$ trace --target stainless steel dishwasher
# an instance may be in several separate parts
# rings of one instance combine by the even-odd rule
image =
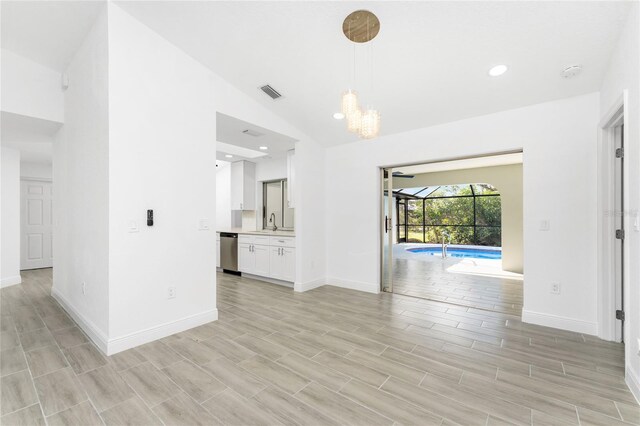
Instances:
[[[220,232],[220,264],[223,271],[228,272],[238,273],[238,234],[234,233]]]

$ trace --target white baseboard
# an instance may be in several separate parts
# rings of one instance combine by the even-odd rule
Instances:
[[[627,368],[625,370],[625,381],[629,388],[631,392],[634,396],[637,402],[640,404],[640,378],[630,365],[627,365]]]
[[[147,343],[214,321],[218,319],[218,310],[214,309],[186,317],[180,319],[142,330],[123,336],[111,339],[92,322],[87,319],[54,288],[52,291],[52,295],[61,305],[65,310],[104,354],[111,355]]]
[[[337,278],[328,278],[326,281],[326,285],[329,285],[344,288],[356,290],[376,294],[380,292],[379,285],[370,283],[348,280],[341,279]]]
[[[218,319],[218,309],[214,309],[203,312],[143,330],[138,331],[127,335],[109,340],[108,346],[107,355],[112,355],[125,350],[169,336],[216,320]]]
[[[326,285],[326,279],[322,278],[304,283],[295,283],[294,286],[294,291],[299,292],[303,292],[307,291]]]
[[[53,287],[51,295],[59,303],[78,325],[87,335],[103,353],[108,354],[108,336],[98,327],[91,321],[86,318],[60,293]]]
[[[597,335],[597,322],[591,322],[544,313],[535,312],[527,310],[522,310],[522,321],[528,323],[544,326],[551,327],[574,332],[592,335]]]
[[[3,278],[0,281],[0,288],[3,288],[19,284],[21,284],[21,275],[16,275],[18,276],[14,276]]]
[[[253,279],[255,280],[267,282],[273,284],[280,285],[285,287],[292,288],[294,287],[294,283],[292,282],[275,279],[263,276],[256,275],[244,273],[242,273],[242,277]]]

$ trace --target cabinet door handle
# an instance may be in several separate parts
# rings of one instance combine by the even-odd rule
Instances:
[[[244,209],[243,208],[243,203],[240,203],[240,210]]]
[[[254,246],[252,245],[250,245],[250,251],[253,252],[254,250]]]

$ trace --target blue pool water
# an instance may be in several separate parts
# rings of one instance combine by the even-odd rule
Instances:
[[[446,254],[450,257],[468,258],[487,259],[501,259],[501,251],[497,250],[487,249],[465,248],[449,247]],[[407,251],[414,253],[420,253],[430,255],[435,255],[440,256],[442,252],[441,247],[417,247],[407,249]]]

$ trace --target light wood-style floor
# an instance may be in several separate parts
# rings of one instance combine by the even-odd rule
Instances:
[[[400,246],[394,250],[393,269],[393,292],[399,294],[471,307],[521,316],[523,303],[523,279],[515,279],[508,276],[497,276],[489,274],[481,274],[465,273],[466,271],[473,272],[475,259],[448,258],[444,260],[440,257],[406,253]]]
[[[516,316],[392,294],[368,294],[327,286],[300,294],[287,288],[218,273],[218,321],[109,357],[103,357],[50,296],[51,270],[25,272],[23,284],[1,290],[1,424],[65,424],[266,425],[505,425],[616,425],[640,423],[640,409],[623,381],[623,346],[574,333],[524,324]]]

